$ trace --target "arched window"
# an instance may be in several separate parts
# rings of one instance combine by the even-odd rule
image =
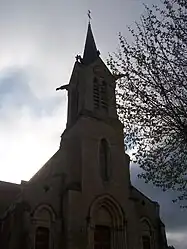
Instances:
[[[33,217],[35,234],[34,237],[34,249],[50,249],[54,241],[52,240],[54,239],[52,235],[52,222],[56,221],[55,220],[55,216],[53,211],[50,206],[43,204],[45,205],[38,206],[34,213]]]
[[[151,249],[152,247],[152,237],[150,224],[145,220],[144,219],[141,223],[142,235],[142,243],[143,249]]]
[[[100,142],[99,156],[100,166],[101,176],[104,181],[109,181],[110,175],[111,171],[110,173],[110,151],[108,143],[106,140],[107,139],[102,139]]]
[[[35,235],[35,249],[49,249],[49,243],[50,237],[49,228],[45,227],[37,227]]]

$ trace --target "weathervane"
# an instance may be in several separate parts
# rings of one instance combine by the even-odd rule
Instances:
[[[92,18],[91,17],[91,12],[92,11],[88,10],[88,15],[87,13],[89,21],[90,22]]]

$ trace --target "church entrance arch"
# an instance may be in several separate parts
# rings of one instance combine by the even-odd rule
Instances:
[[[89,214],[88,231],[89,249],[116,249],[114,248],[122,249],[127,248],[126,239],[126,228],[125,217],[122,209],[118,203],[109,195],[99,197],[94,200],[90,207]]]

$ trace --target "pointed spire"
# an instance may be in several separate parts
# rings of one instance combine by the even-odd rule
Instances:
[[[86,65],[88,65],[95,61],[99,56],[99,51],[97,50],[95,42],[92,31],[90,22],[89,20],[88,27],[88,28],[86,40],[84,49],[83,58],[83,63]]]

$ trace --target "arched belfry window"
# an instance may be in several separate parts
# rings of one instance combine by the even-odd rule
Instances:
[[[105,111],[108,111],[108,102],[107,89],[107,85],[106,81],[105,81],[101,79],[96,78],[98,77],[94,77],[93,84],[93,96],[94,108],[97,109],[101,109]]]
[[[101,176],[104,181],[109,181],[110,176],[111,172],[109,171],[111,171],[110,166],[110,150],[109,145],[106,139],[101,139],[100,143],[99,152],[99,162],[100,166]]]

